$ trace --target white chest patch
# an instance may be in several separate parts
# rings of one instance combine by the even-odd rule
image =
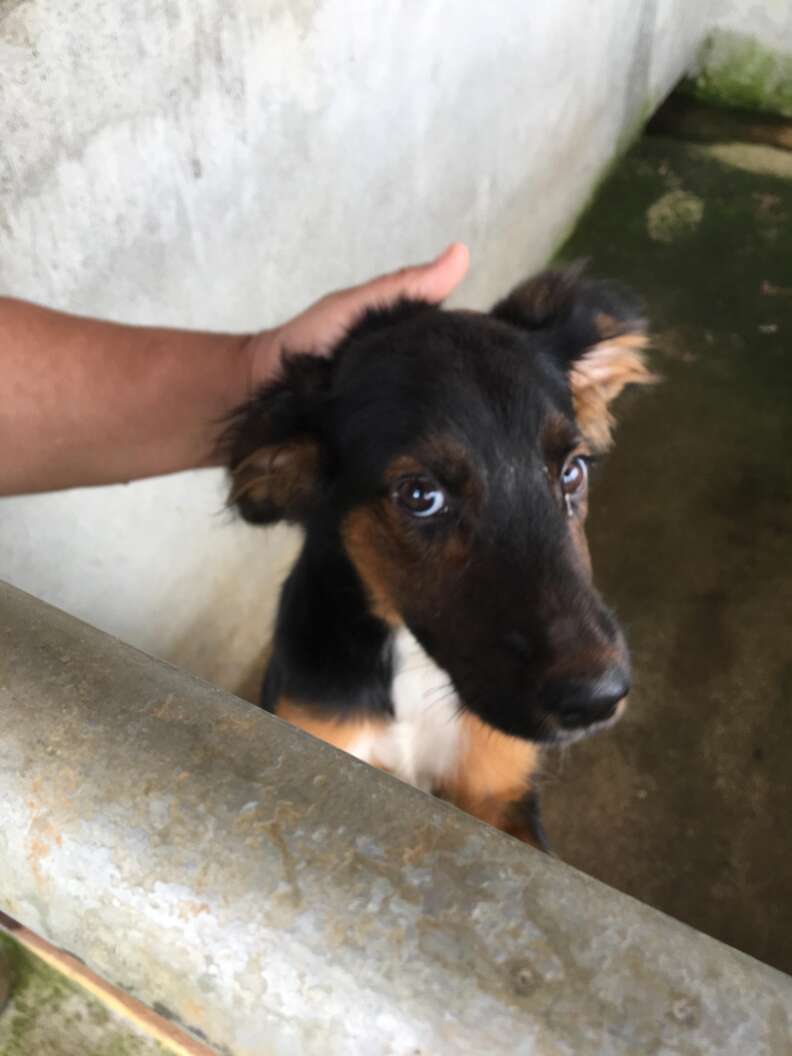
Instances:
[[[352,754],[373,765],[386,769],[401,779],[427,792],[456,772],[463,736],[459,713],[459,702],[448,675],[431,660],[410,632],[403,628],[398,632],[394,646],[394,678],[391,691],[395,716],[393,722],[379,730],[363,735],[346,749]]]

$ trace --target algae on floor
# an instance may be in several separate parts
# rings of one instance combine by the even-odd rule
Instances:
[[[122,1020],[77,986],[24,950],[5,935],[0,934],[0,952],[10,958],[13,970],[13,986],[9,1004],[0,1015],[0,1056],[165,1056],[165,1050],[155,1042],[143,1036],[131,1025]]]
[[[634,656],[634,692],[622,725],[565,753],[548,768],[544,806],[551,840],[562,859],[781,969],[792,972],[792,834],[787,821],[792,794],[792,174],[789,153],[759,146],[705,146],[647,136],[617,166],[560,254],[563,259],[589,257],[592,274],[619,277],[645,296],[654,336],[653,364],[665,381],[651,391],[627,395],[619,406],[615,449],[598,469],[592,490],[590,532],[596,579],[626,626]]]

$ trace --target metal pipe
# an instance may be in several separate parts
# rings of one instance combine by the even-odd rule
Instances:
[[[417,1054],[647,1054],[651,1053],[788,1054],[792,1032],[792,980],[630,899],[303,734],[293,728],[6,585],[0,588],[0,907],[155,1009],[166,1011],[219,1050],[237,1056],[413,1056]]]

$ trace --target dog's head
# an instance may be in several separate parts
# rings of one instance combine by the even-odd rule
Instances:
[[[612,422],[610,404],[626,384],[652,381],[640,352],[646,342],[644,323],[630,295],[615,285],[584,279],[575,270],[545,273],[518,287],[488,314],[446,310],[414,301],[367,314],[328,359],[303,354],[285,357],[281,378],[263,389],[238,415],[230,431],[231,500],[247,520],[264,525],[285,519],[340,541],[365,588],[372,612],[393,627],[405,624],[451,678],[464,706],[506,733],[538,741],[566,741],[614,719],[629,689],[629,661],[621,630],[593,587],[584,526],[587,511],[589,461],[609,445]]]

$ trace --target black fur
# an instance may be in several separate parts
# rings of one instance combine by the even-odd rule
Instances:
[[[283,587],[273,639],[273,653],[263,682],[260,704],[272,712],[281,696],[310,701],[331,714],[379,716],[393,714],[390,693],[392,674],[390,634],[383,622],[370,614],[362,585],[344,552],[333,525],[329,523],[324,531],[319,528],[308,538],[301,554]]]
[[[631,290],[617,282],[584,278],[582,262],[563,270],[546,272],[527,280],[494,306],[492,314],[496,317],[528,331],[553,335],[554,354],[566,369],[572,366],[581,349],[592,346],[603,338],[602,323],[607,320],[610,324],[610,336],[644,330],[646,325],[641,304]]]
[[[584,279],[576,271],[545,274],[518,288],[488,314],[455,312],[414,301],[368,313],[326,360],[309,355],[287,355],[280,379],[266,387],[234,417],[226,437],[232,474],[258,451],[298,441],[314,445],[318,455],[309,501],[285,508],[267,492],[245,491],[235,499],[243,517],[258,524],[293,518],[303,525],[306,542],[284,586],[277,617],[272,658],[263,687],[262,706],[272,709],[283,694],[328,714],[391,715],[391,630],[374,612],[366,587],[344,546],[343,531],[349,515],[360,508],[390,509],[392,486],[385,474],[399,456],[416,457],[448,496],[447,513],[426,523],[406,520],[403,527],[404,581],[393,600],[400,616],[432,658],[449,674],[464,706],[501,731],[538,742],[563,738],[566,719],[577,715],[583,728],[599,717],[590,708],[593,689],[616,669],[626,689],[628,659],[620,628],[592,586],[575,531],[586,509],[569,510],[562,500],[558,480],[565,457],[581,442],[570,389],[570,369],[608,330],[613,335],[644,327],[633,297],[619,286]],[[446,544],[452,535],[466,559],[446,571]],[[464,452],[461,464],[446,459],[437,439]]]

